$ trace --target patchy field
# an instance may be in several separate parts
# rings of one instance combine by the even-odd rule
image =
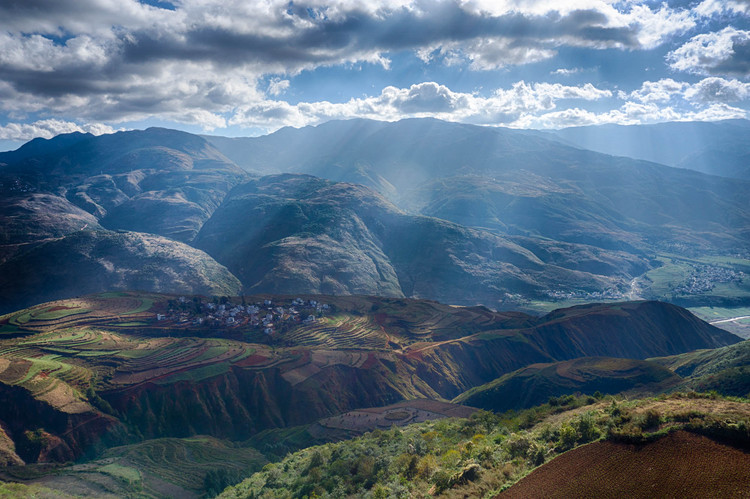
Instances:
[[[561,455],[533,472],[506,491],[498,495],[498,499],[560,498],[573,497],[585,498],[618,497],[644,498],[661,497],[703,498],[708,497],[748,497],[750,493],[750,454],[689,432],[679,431],[650,443],[637,445],[611,442],[598,442],[583,446]]]

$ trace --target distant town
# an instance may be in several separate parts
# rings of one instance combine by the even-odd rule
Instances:
[[[187,298],[182,296],[168,302],[166,313],[156,313],[155,320],[164,324],[207,327],[239,327],[257,329],[268,335],[284,331],[298,324],[310,324],[333,311],[331,305],[312,299],[307,300],[299,298],[287,301],[267,299],[263,301],[247,304],[243,296],[241,304],[232,303],[227,297],[215,297],[208,301],[200,297]]]

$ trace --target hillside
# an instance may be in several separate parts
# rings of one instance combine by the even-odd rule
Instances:
[[[608,276],[567,269],[556,265],[546,265],[531,252],[506,238],[483,231],[479,231],[434,218],[406,214],[374,192],[362,186],[328,181],[304,175],[285,175],[261,177],[237,186],[201,230],[194,243],[232,271],[243,283],[247,292],[354,294],[427,298],[450,303],[469,305],[479,303],[500,307],[509,295],[541,296],[549,289],[600,293],[617,285],[619,280]]]
[[[750,215],[744,202],[750,185],[628,158],[616,157],[568,146],[546,135],[523,131],[449,123],[431,119],[408,119],[393,123],[358,120],[330,122],[314,127],[287,129],[260,138],[207,140],[233,158],[239,165],[252,171],[296,171],[330,179],[361,183],[378,191],[403,208],[475,227],[487,227],[506,233],[540,236],[607,249],[650,248],[674,239],[691,246],[726,250],[748,246],[744,231],[750,224]]]
[[[568,497],[595,498],[608,496],[642,498],[677,496],[686,498],[715,497],[738,497],[750,492],[748,485],[750,478],[750,455],[743,451],[688,432],[676,432],[654,442],[641,445],[633,445],[609,442],[598,442],[581,447],[563,455],[537,469],[506,491],[496,496],[499,499],[524,498],[564,498]]]
[[[61,135],[51,139],[35,139],[15,151],[0,154],[0,187],[3,191],[26,196],[36,193],[59,196],[92,215],[106,228],[147,232],[186,242],[193,239],[202,225],[221,202],[225,194],[247,175],[199,136],[173,130],[151,128],[143,131],[131,131],[99,136],[77,133]]]
[[[133,439],[210,435],[218,438],[245,439],[265,429],[302,425],[359,408],[383,406],[408,399],[450,399],[469,389],[530,364],[598,355],[643,358],[735,343],[738,339],[670,305],[649,302],[564,310],[538,319],[518,313],[495,313],[483,308],[454,308],[427,301],[361,297],[305,296],[301,298],[262,296],[222,301],[151,294],[112,293],[44,304],[0,318],[0,332],[8,336],[0,345],[2,395],[9,403],[0,406],[0,421],[13,422],[9,437],[17,449],[29,448],[27,433],[44,428],[46,439],[65,454],[52,454],[35,446],[20,457],[29,462],[75,457],[96,450],[96,442],[126,442]],[[103,423],[85,434],[100,436],[92,440],[64,430],[70,418],[93,417]],[[46,407],[39,419],[18,417],[14,407]],[[54,428],[43,422],[55,414],[62,426]],[[553,326],[555,342],[544,341]]]
[[[52,238],[14,256],[0,265],[0,314],[37,303],[41,300],[52,300],[96,292],[130,289],[192,294],[237,295],[241,289],[241,284],[228,270],[203,252],[187,245],[160,236],[131,232],[94,231],[87,228],[60,238]]]
[[[674,356],[649,359],[660,364],[686,378],[682,385],[688,388],[703,391],[714,391],[730,396],[747,397],[750,393],[750,341],[744,341],[734,345],[710,350],[700,350]]]
[[[497,412],[529,408],[567,394],[580,393],[591,395],[595,393],[614,394],[625,392],[636,392],[642,394],[658,393],[680,384],[681,378],[668,369],[652,362],[636,360],[599,357],[584,357],[573,360],[547,364],[535,364],[507,374],[489,383],[473,388],[457,397],[454,402]]]
[[[85,230],[117,230],[161,236],[205,251],[239,279],[246,292],[365,294],[427,298],[455,304],[483,304],[497,309],[545,311],[582,302],[647,298],[691,306],[740,306],[750,302],[750,264],[747,259],[750,183],[577,149],[535,133],[415,119],[393,123],[355,120],[282,131],[251,139],[218,139],[158,128],[98,136],[76,133],[32,141],[15,151],[0,154],[0,262],[19,257],[9,268],[37,264],[30,254],[41,244]],[[30,298],[13,307],[105,289],[80,281],[82,287],[67,286],[67,295],[34,295],[32,288],[19,290]],[[259,178],[239,168],[220,149],[250,170],[288,172]],[[157,284],[144,290],[182,292],[183,286],[170,289]],[[31,269],[15,268],[16,273],[30,273]],[[328,180],[290,172],[318,175]]]
[[[292,454],[223,492],[220,498],[279,497],[314,495],[321,497],[351,496],[466,497],[588,497],[619,496],[654,497],[653,491],[687,491],[689,497],[700,497],[708,492],[723,491],[728,496],[745,496],[748,492],[748,454],[724,443],[722,438],[741,446],[750,441],[745,430],[750,414],[748,403],[708,399],[693,395],[676,394],[669,397],[629,401],[608,397],[602,400],[571,397],[570,405],[554,407],[543,405],[514,416],[480,412],[467,419],[442,420],[417,424],[402,429],[378,430],[353,440],[313,447]]]

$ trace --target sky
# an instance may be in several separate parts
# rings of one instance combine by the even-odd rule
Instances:
[[[0,5],[0,150],[12,149],[33,138],[80,130],[98,134],[119,130],[160,126],[225,136],[256,136],[287,126],[315,125],[332,119],[367,118],[392,121],[410,117],[430,117],[479,125],[545,129],[608,123],[629,124],[746,118],[750,109],[750,0],[644,1],[574,0],[31,0],[1,0]]]

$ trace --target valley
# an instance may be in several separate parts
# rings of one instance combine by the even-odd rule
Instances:
[[[236,466],[215,480],[238,481],[269,461],[304,447],[428,420],[470,416],[474,410],[449,403],[450,399],[500,411],[528,407],[574,391],[619,393],[637,385],[639,396],[679,389],[687,383],[673,366],[683,362],[665,360],[700,349],[733,348],[741,339],[701,321],[680,307],[658,302],[627,302],[572,307],[539,317],[517,312],[494,312],[484,307],[454,307],[431,301],[384,297],[313,295],[185,296],[127,292],[110,292],[51,302],[0,317],[0,415],[4,440],[1,455],[9,467],[0,477],[75,493],[100,494],[137,490],[147,496],[204,493],[206,484],[158,472],[165,465],[142,460],[143,455],[163,448],[177,456],[194,477],[214,477],[218,456],[237,453]],[[590,385],[561,382],[557,391],[546,389],[535,397],[529,387],[509,392],[530,394],[525,403],[501,408],[471,397],[483,384],[546,364],[570,381],[593,377]],[[580,357],[616,356],[589,364]],[[581,366],[562,370],[549,362]],[[652,357],[664,358],[660,365],[643,359]],[[487,400],[512,400],[496,394]]]

